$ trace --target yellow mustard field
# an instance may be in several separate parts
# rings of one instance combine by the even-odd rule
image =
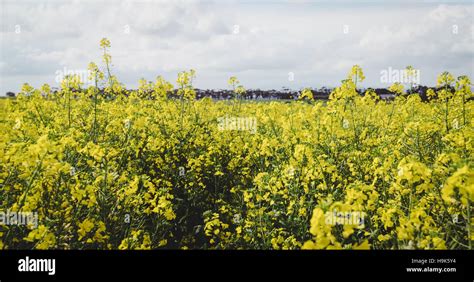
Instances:
[[[37,225],[0,225],[0,249],[155,249],[159,248],[206,249],[472,249],[474,218],[474,131],[473,127],[474,105],[468,77],[454,79],[447,73],[440,75],[438,91],[430,91],[430,101],[422,101],[418,95],[405,95],[399,84],[391,88],[397,95],[394,101],[380,101],[371,90],[359,96],[356,91],[357,75],[336,88],[327,102],[313,101],[310,96],[300,101],[282,102],[261,102],[240,100],[214,101],[209,98],[194,100],[191,73],[182,72],[177,80],[178,98],[168,97],[173,85],[160,78],[153,84],[142,83],[139,90],[123,95],[120,83],[110,78],[105,92],[96,87],[80,88],[80,82],[70,77],[65,80],[60,91],[53,94],[47,85],[37,90],[26,84],[18,98],[0,99],[0,211],[37,213]],[[231,83],[240,95],[245,93],[234,77]],[[104,77],[98,70],[95,78]]]

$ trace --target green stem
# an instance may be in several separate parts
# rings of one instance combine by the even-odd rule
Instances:
[[[68,88],[68,127],[72,126],[71,125],[71,92]]]
[[[471,251],[472,247],[471,232],[471,225],[470,208],[470,201],[468,198],[467,203],[467,223],[468,239],[469,248]]]

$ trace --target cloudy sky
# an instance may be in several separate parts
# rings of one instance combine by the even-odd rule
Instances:
[[[420,70],[420,84],[433,85],[437,74],[447,69],[456,76],[466,74],[474,79],[474,6],[472,1],[307,1],[303,0],[217,1],[164,0],[160,1],[134,0],[35,1],[0,0],[0,96],[7,91],[18,92],[22,83],[27,82],[38,88],[44,82],[56,87],[57,76],[66,71],[83,71],[91,60],[101,64],[99,41],[103,37],[110,39],[114,73],[129,87],[135,87],[141,77],[153,81],[158,74],[174,82],[178,72],[192,68],[197,71],[196,88],[226,88],[228,76],[236,75],[245,87],[267,89],[337,86],[353,64],[359,64],[367,76],[362,86],[382,87],[388,86],[381,81],[381,71],[404,69],[408,64]]]

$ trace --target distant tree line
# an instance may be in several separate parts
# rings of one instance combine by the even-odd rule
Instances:
[[[297,99],[302,91],[283,88],[280,90],[275,90],[247,89],[244,99],[249,100],[277,100],[281,99],[286,100],[290,100]],[[202,89],[195,89],[196,93],[196,98],[200,99],[208,97],[217,100],[223,100],[232,99],[233,95],[233,90],[220,89],[216,90]],[[364,95],[367,90],[371,89],[384,100],[392,100],[396,95],[387,88],[368,88],[366,89],[358,89],[357,91],[360,95]],[[436,87],[417,86],[407,90],[407,95],[418,94],[423,101],[427,101],[428,99],[427,93],[428,89],[438,90]],[[310,89],[315,100],[327,100],[333,89],[324,87],[317,89]],[[169,97],[178,97],[177,90],[176,89],[171,92]],[[16,97],[15,93],[10,91],[5,93],[7,97]],[[136,91],[134,90],[126,90],[126,92]],[[57,88],[53,93],[58,92]]]

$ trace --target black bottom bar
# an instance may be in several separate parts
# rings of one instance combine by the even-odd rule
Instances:
[[[133,281],[150,279],[155,280],[279,280],[293,281],[300,280],[318,281],[322,280],[333,281],[339,280],[356,281],[405,281],[410,280],[473,281],[473,251],[467,251],[172,251],[168,250],[144,251],[11,251],[0,251],[0,281],[27,280],[129,280]],[[55,259],[54,275],[48,275],[52,268],[44,264],[43,272],[19,271],[20,264],[32,264],[28,270],[40,267],[34,259]]]

